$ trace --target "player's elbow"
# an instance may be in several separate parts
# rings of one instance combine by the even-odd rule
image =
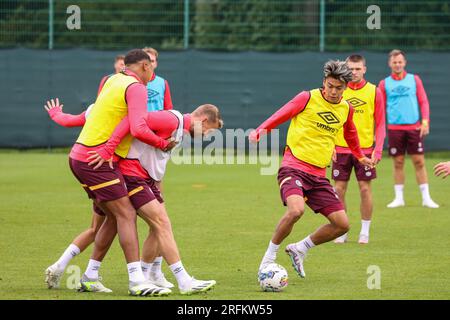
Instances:
[[[144,133],[139,126],[131,126],[130,129],[130,134],[134,137],[140,140],[144,138]]]
[[[138,127],[134,126],[130,126],[130,133],[133,137],[138,138],[138,137],[140,133],[140,131]]]

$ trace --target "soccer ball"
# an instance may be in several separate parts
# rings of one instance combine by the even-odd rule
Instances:
[[[283,290],[288,284],[288,275],[286,269],[282,266],[276,263],[271,263],[264,267],[258,274],[258,279],[260,286],[263,291],[270,292],[278,292]]]

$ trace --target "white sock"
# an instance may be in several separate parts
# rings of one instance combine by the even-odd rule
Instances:
[[[280,245],[276,245],[271,240],[268,247],[260,265],[260,269],[262,265],[274,262],[276,259],[278,250],[279,250]]]
[[[299,242],[296,243],[296,246],[298,250],[302,252],[306,255],[309,249],[313,248],[315,245],[312,241],[309,235],[307,237]]]
[[[90,279],[98,279],[99,277],[99,270],[102,262],[91,259],[90,259],[86,270],[84,274],[87,277]]]
[[[140,283],[145,281],[146,280],[142,270],[141,263],[140,261],[135,261],[137,262],[132,262],[127,264],[128,273],[129,277],[129,281],[135,283]]]
[[[55,264],[57,267],[59,271],[64,271],[71,259],[73,258],[80,253],[80,249],[75,245],[74,244],[70,244],[59,259]]]
[[[161,256],[157,257],[156,257],[152,263],[151,272],[153,276],[157,276],[161,274],[162,272],[162,263],[163,257]]]
[[[395,196],[395,200],[402,201],[404,201],[403,194],[404,185],[402,184],[396,184],[395,186],[394,184]]]
[[[368,236],[369,236],[369,232],[371,221],[372,220],[361,220],[361,230],[360,234],[362,234]]]
[[[420,184],[419,186],[422,196],[423,201],[425,202],[431,200],[431,197],[429,193],[429,187],[428,183],[424,183],[426,184]]]
[[[150,274],[151,270],[153,264],[151,263],[147,263],[143,261],[141,261],[141,265],[142,271],[146,280],[148,280],[150,278]]]
[[[188,287],[191,281],[191,277],[190,276],[184,268],[182,263],[183,262],[179,261],[169,266],[176,279],[178,283],[179,288],[184,288]]]

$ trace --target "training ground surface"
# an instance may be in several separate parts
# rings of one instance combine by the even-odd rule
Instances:
[[[309,208],[282,245],[278,260],[289,272],[289,285],[283,293],[262,293],[256,282],[256,272],[276,224],[285,210],[280,202],[276,176],[261,176],[257,165],[191,165],[177,166],[170,163],[164,185],[166,203],[184,265],[190,274],[200,279],[215,279],[218,284],[214,290],[198,296],[184,297],[176,292],[167,299],[450,299],[450,178],[443,180],[432,175],[432,166],[438,162],[450,159],[448,155],[444,158],[427,158],[427,164],[432,198],[442,206],[438,209],[422,208],[420,195],[409,159],[407,163],[407,179],[405,189],[406,208],[387,209],[385,205],[393,199],[392,167],[391,160],[385,157],[378,167],[378,178],[374,183],[374,216],[371,231],[370,245],[358,245],[357,238],[360,230],[359,197],[356,184],[351,182],[347,196],[348,208],[351,225],[349,243],[343,245],[325,244],[311,250],[305,263],[306,279],[299,278],[295,273],[284,250],[284,245],[302,239],[327,220],[321,216],[313,214]],[[60,290],[48,290],[44,282],[44,269],[55,261],[76,235],[88,227],[91,220],[91,205],[82,189],[69,171],[66,153],[2,152],[0,156],[0,299],[136,299],[127,296],[127,277],[124,257],[116,239],[100,270],[105,285],[113,290],[112,294],[78,293],[68,288],[75,273],[65,274]],[[367,268],[374,265],[381,269],[381,289],[369,290]],[[92,249],[91,247],[71,261],[71,265],[78,266],[84,271]],[[140,219],[138,223],[141,243],[146,235],[147,228]],[[164,272],[170,281],[175,280],[165,264]]]

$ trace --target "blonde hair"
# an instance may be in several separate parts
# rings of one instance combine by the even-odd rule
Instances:
[[[148,54],[153,54],[155,57],[157,61],[158,59],[159,54],[157,50],[151,47],[146,47],[142,49],[144,50],[142,51],[144,51]]]
[[[195,109],[192,113],[194,115],[198,116],[202,115],[206,115],[209,123],[213,123],[216,124],[219,129],[223,127],[224,123],[221,116],[219,109],[215,105],[209,104],[204,104]]]
[[[366,59],[361,55],[357,54],[353,54],[349,56],[345,59],[346,63],[351,62],[355,63],[362,62],[365,67],[366,65]]]

